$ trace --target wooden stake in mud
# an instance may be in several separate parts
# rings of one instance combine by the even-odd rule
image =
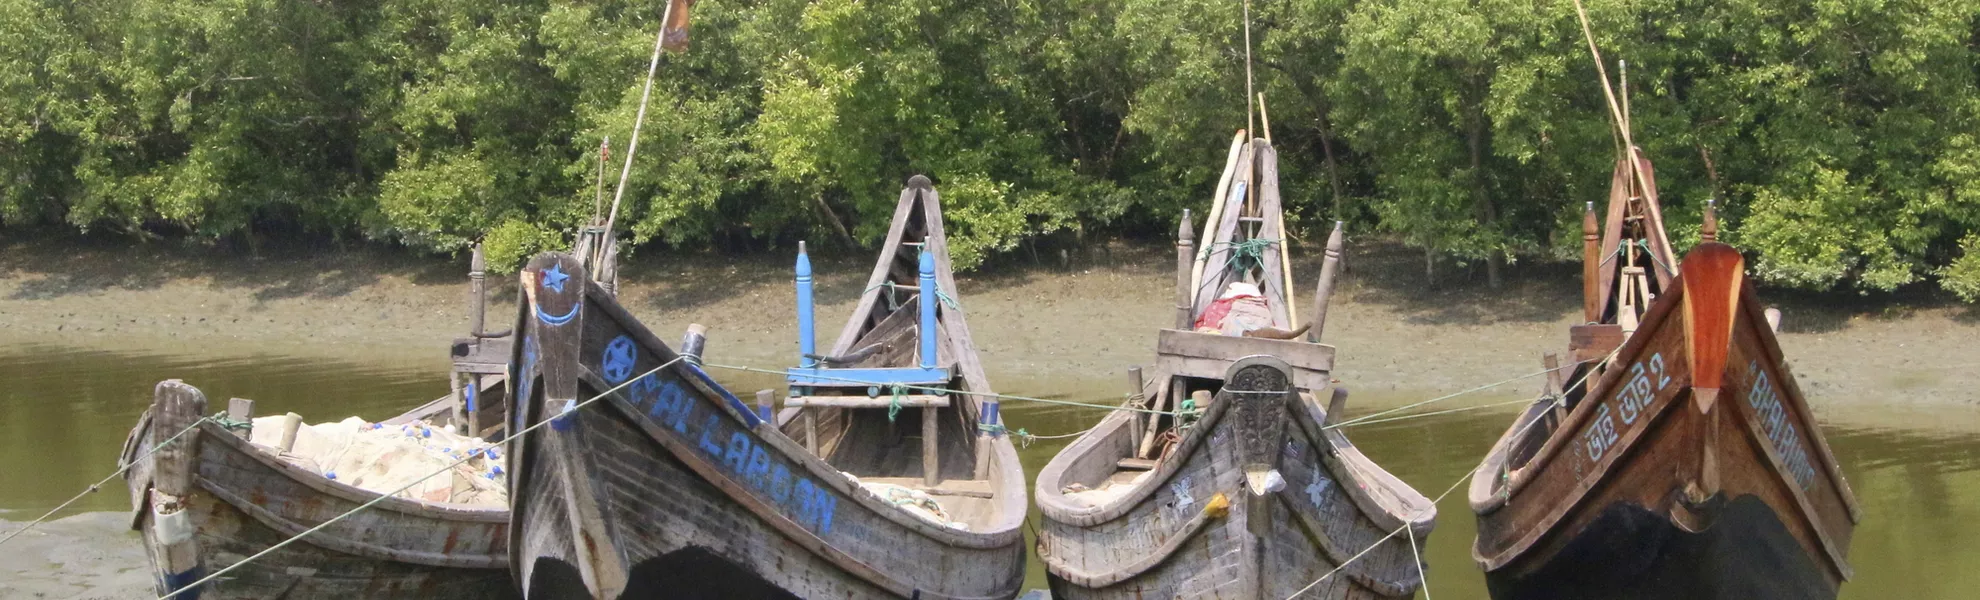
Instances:
[[[1338,220],[1328,239],[1321,270],[1316,287],[1315,306],[1307,334],[1307,342],[1320,343],[1338,271],[1344,243],[1343,236],[1344,222]]]

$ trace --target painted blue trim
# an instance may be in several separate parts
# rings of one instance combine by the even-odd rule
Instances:
[[[580,304],[574,304],[566,314],[557,316],[547,315],[538,305],[534,310],[536,318],[543,323],[552,326],[561,326],[566,324],[573,320],[577,315]]]
[[[946,368],[851,368],[839,369],[817,368],[787,368],[787,381],[795,386],[848,387],[901,384],[907,384],[946,387],[954,377],[952,371]]]
[[[685,368],[702,382],[712,389],[740,416],[746,427],[753,429],[766,420],[757,415],[755,409],[741,401],[723,386],[712,379],[700,366],[683,361],[678,365]]]
[[[479,380],[471,379],[470,384],[467,386],[465,399],[467,412],[472,413],[477,412],[477,401]]]
[[[816,355],[815,318],[813,297],[814,293],[813,270],[803,245],[801,242],[795,268],[795,276],[797,311],[799,335],[798,343],[800,356],[800,366],[805,367],[817,367],[817,361],[812,357]]]
[[[163,574],[162,578],[165,587],[168,592],[180,592],[173,598],[184,600],[197,600],[203,590],[204,585],[199,589],[181,592],[179,591],[205,577],[205,569],[197,566],[182,572]]]
[[[935,368],[938,356],[936,334],[936,321],[937,309],[940,303],[935,282],[935,258],[925,242],[919,255],[919,282],[920,294],[919,298],[920,320],[918,331],[920,354],[920,366],[924,369]]]

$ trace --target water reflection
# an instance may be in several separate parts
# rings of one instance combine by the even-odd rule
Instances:
[[[230,397],[254,398],[260,414],[296,411],[312,422],[352,416],[383,418],[447,392],[439,351],[430,363],[370,365],[272,357],[172,357],[28,346],[0,357],[0,516],[18,520],[38,515],[111,471],[123,439],[149,401],[151,386],[163,378],[181,378],[208,392],[216,410]],[[1825,424],[1826,432],[1865,513],[1849,552],[1857,577],[1844,587],[1843,598],[1963,598],[1980,586],[1980,544],[1980,475],[1980,437],[1908,429],[1856,427],[1846,422]],[[1367,455],[1432,498],[1459,481],[1512,418],[1511,411],[1483,411],[1353,427],[1348,434]],[[1469,555],[1474,523],[1460,488],[1444,498],[1428,551],[1430,592],[1441,599],[1485,598],[1483,580]],[[1090,378],[1056,379],[993,370],[990,377],[1004,393],[1116,403],[1124,391],[1123,376],[1101,372]],[[1076,433],[1098,421],[1100,413],[1084,408],[1014,403],[1003,410],[1010,428],[1046,436]],[[1035,473],[1072,439],[1043,439],[1019,451],[1028,473]],[[128,510],[119,481],[80,502],[75,511]],[[740,390],[780,387],[777,376],[715,370],[718,379]],[[1937,419],[1972,421],[1971,408],[1922,409]],[[1392,406],[1414,398],[1361,398],[1360,406]],[[1044,587],[1043,568],[1034,560],[1027,579],[1029,587]],[[1507,399],[1480,397],[1465,402],[1480,404]]]

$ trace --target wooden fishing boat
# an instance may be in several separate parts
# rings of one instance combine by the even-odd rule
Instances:
[[[1592,202],[1584,218],[1584,315],[1588,323],[1570,329],[1571,369],[1557,370],[1545,393],[1518,417],[1473,474],[1468,500],[1479,519],[1474,555],[1485,570],[1492,595],[1501,600],[1516,598],[1834,598],[1851,572],[1846,552],[1859,513],[1852,492],[1784,360],[1774,333],[1779,314],[1760,305],[1738,251],[1716,241],[1716,223],[1709,207],[1700,243],[1675,268],[1664,233],[1651,165],[1638,151],[1616,162],[1605,224],[1598,228]]]
[[[1144,401],[1140,369],[1130,369],[1131,408],[1178,414],[1177,418],[1135,410],[1117,410],[1051,460],[1040,474],[1035,493],[1042,516],[1038,546],[1055,598],[1287,598],[1410,598],[1419,586],[1422,566],[1410,544],[1423,545],[1434,523],[1435,507],[1426,498],[1370,461],[1338,430],[1328,425],[1344,411],[1346,391],[1330,383],[1335,348],[1319,343],[1342,244],[1339,224],[1329,240],[1312,318],[1302,328],[1292,329],[1291,277],[1280,242],[1284,235],[1274,149],[1264,140],[1245,141],[1240,131],[1205,229],[1206,247],[1195,257],[1187,212],[1178,238],[1177,327],[1159,331],[1153,394]],[[1232,283],[1255,282],[1270,318],[1238,336],[1206,315]],[[1315,395],[1331,395],[1330,406],[1321,407]]]
[[[953,292],[938,196],[926,178],[916,176],[904,190],[871,280],[831,356],[817,355],[811,343],[811,271],[801,248],[797,271],[801,364],[787,373],[790,393],[781,412],[772,416],[769,390],[757,393],[757,406],[747,405],[707,375],[698,362],[704,337],[692,326],[679,355],[598,286],[584,283],[583,268],[568,254],[544,254],[531,261],[521,278],[528,302],[519,316],[518,401],[523,424],[552,419],[550,426],[509,440],[513,465],[512,561],[526,598],[690,598],[1012,598],[1023,580],[1022,522],[1026,511],[1023,475],[990,393]],[[578,410],[578,403],[601,394],[605,397]]]
[[[207,399],[201,391],[175,379],[157,385],[153,401],[128,438],[120,458],[133,506],[133,527],[141,533],[159,594],[178,592],[177,598],[361,597],[422,599],[516,597],[508,569],[508,509],[391,497],[191,591],[182,588],[381,496],[287,462],[275,448],[248,442],[252,402],[234,398],[228,405],[233,427],[207,420]],[[504,335],[480,330],[484,265],[477,247],[472,272],[474,331],[453,345],[455,392],[384,422],[394,424],[422,421],[441,427],[450,425],[480,436],[499,436],[507,409],[502,374],[510,346]],[[162,447],[157,446],[197,422],[201,424]]]
[[[153,403],[125,446],[125,461],[136,460],[126,476],[134,508],[133,528],[141,532],[159,594],[168,594],[377,498],[381,494],[328,479],[319,473],[290,464],[269,449],[249,442],[245,433],[209,420],[140,460],[140,453],[203,418],[208,401],[201,391],[175,379],[158,384]],[[507,509],[391,497],[193,590],[178,594],[178,598],[348,597],[425,599],[516,597],[507,567]],[[500,394],[499,383],[484,391]],[[402,416],[444,418],[444,414]]]

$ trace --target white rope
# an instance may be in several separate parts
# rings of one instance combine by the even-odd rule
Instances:
[[[1585,360],[1566,365],[1542,370],[1495,382],[1434,398],[1374,413],[1346,421],[1326,426],[1326,430],[1349,426],[1369,421],[1384,416],[1451,399],[1559,370],[1574,367],[1590,361]]]
[[[1424,596],[1424,600],[1431,600],[1430,592],[1427,582],[1427,576],[1424,570],[1424,561],[1417,544],[1416,537],[1412,535],[1407,538],[1410,541],[1411,549],[1419,575],[1420,588],[1423,592]]]
[[[140,462],[201,424],[213,420],[212,415],[198,420],[128,462],[110,474],[46,513],[15,531],[0,539],[0,546],[33,528],[87,495],[99,490],[100,486],[121,475]]]
[[[1410,528],[1410,523],[1405,523],[1328,572],[1299,590],[1288,596],[1286,600],[1291,600],[1305,593],[1380,546],[1391,538]],[[1439,503],[1452,492],[1472,477],[1474,471],[1468,471],[1436,498],[1432,502],[1433,506]],[[1415,537],[1411,535],[1412,545]]]
[[[455,467],[483,454],[488,449],[482,448],[466,454],[461,458],[441,469],[412,481],[401,487],[388,493],[381,494],[361,505],[196,581],[175,591],[160,596],[157,600],[166,600],[196,589],[200,586],[245,565],[359,512],[363,511],[388,498],[393,497],[432,477],[449,472]],[[571,406],[567,412],[574,411],[606,397],[650,375],[681,361],[685,357],[677,357],[635,377],[629,377],[623,382],[589,399]],[[560,415],[546,418],[509,436],[513,438],[525,435],[565,415]]]
[[[1286,600],[1291,600],[1305,593],[1372,551],[1391,538],[1409,528],[1409,524],[1405,523],[1322,576],[1289,596]],[[1432,500],[1432,506],[1439,504],[1451,493],[1476,474],[1476,469],[1468,471],[1442,493]],[[1545,420],[1537,417],[1508,437],[1517,438],[1524,435],[1532,426]],[[1585,383],[1595,370],[1592,369],[1577,382],[1566,389],[1571,390]],[[1615,357],[1620,351],[1620,346],[1601,360],[1605,362]],[[1430,598],[1426,581],[1424,589],[1425,599]],[[1412,551],[1415,552],[1415,539],[1411,536]],[[1556,400],[1557,404],[1565,400],[1565,390],[1561,398]],[[1419,576],[1423,575],[1419,558]],[[1591,361],[1581,361],[1574,364],[1581,364]]]

